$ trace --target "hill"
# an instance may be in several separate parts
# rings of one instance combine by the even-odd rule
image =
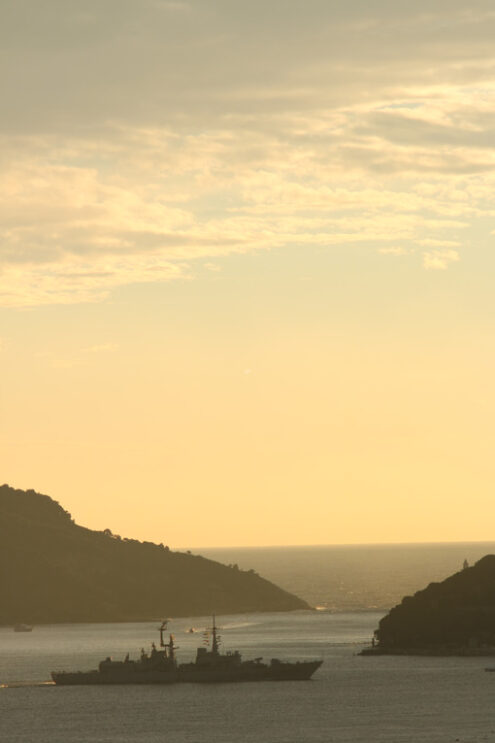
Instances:
[[[364,654],[409,653],[436,654],[495,654],[495,555],[487,555],[471,567],[467,567],[440,583],[432,583],[412,596],[407,596],[380,621],[376,634],[377,646]]]
[[[3,485],[0,490],[0,624],[27,623],[135,621],[166,617],[263,611],[282,611],[309,608],[305,602],[262,578],[253,571],[241,571],[235,566],[228,566],[188,553],[174,552],[164,546],[115,536],[108,529],[102,532],[94,531],[75,524],[70,514],[51,498],[31,490],[23,491]]]

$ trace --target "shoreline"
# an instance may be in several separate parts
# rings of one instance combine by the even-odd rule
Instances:
[[[391,648],[369,647],[360,651],[357,655],[366,656],[388,656],[392,655],[413,656],[446,657],[491,657],[495,656],[495,647],[477,648],[462,647],[450,648],[441,647],[435,648],[430,647],[426,648]]]

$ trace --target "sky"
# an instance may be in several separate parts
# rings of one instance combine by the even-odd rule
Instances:
[[[35,489],[56,498],[81,525],[177,547],[492,540],[495,429],[494,356],[495,14],[492,2],[353,0],[178,0],[2,0],[0,7],[0,478],[14,487]]]

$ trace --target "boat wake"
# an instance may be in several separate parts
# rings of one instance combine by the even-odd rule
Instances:
[[[261,623],[259,622],[249,621],[245,621],[243,622],[233,622],[227,623],[222,625],[222,629],[236,629],[255,626]]]
[[[23,682],[18,682],[0,683],[0,689],[19,688],[28,688],[49,686],[53,686],[56,684],[52,681],[45,681],[41,682],[31,681],[25,681]]]

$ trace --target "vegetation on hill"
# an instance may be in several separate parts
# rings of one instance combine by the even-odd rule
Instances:
[[[234,566],[226,566],[196,555],[171,551],[166,546],[118,537],[109,530],[98,532],[76,525],[67,511],[49,497],[30,490],[21,492],[3,484],[0,488],[0,624],[70,622],[129,621],[216,613],[221,614],[261,611],[282,611],[309,608],[305,602],[262,578],[253,571],[243,571]]]
[[[407,596],[380,621],[376,636],[378,643],[374,651],[380,653],[411,652],[418,651],[436,653],[480,653],[495,649],[495,555],[487,555],[471,567],[467,567],[440,583],[433,583],[413,596]]]

